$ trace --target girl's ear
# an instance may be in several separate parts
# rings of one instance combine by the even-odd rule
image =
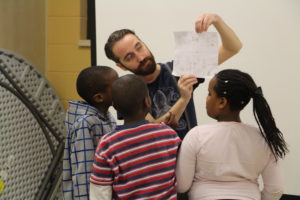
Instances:
[[[219,101],[219,106],[218,104],[219,109],[223,109],[228,105],[228,101],[225,97],[221,97]]]
[[[92,98],[94,102],[99,103],[103,102],[104,98],[103,100],[103,95],[100,93],[96,93],[98,94],[95,94]]]

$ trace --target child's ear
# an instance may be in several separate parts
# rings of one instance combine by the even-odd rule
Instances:
[[[127,71],[127,68],[125,67],[120,63],[116,63],[116,66],[120,68],[125,71]]]
[[[100,93],[96,93],[98,94],[95,94],[92,98],[94,102],[99,103],[103,102],[104,98],[103,100],[103,95]]]
[[[150,96],[146,96],[148,97],[145,97],[144,102],[145,107],[148,109],[152,108],[151,107],[151,100]]]
[[[223,109],[227,106],[228,102],[228,101],[225,97],[221,97],[219,103],[218,107],[221,109]]]

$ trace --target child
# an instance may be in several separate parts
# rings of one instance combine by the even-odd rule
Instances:
[[[283,173],[280,164],[281,159],[284,157],[288,150],[282,134],[276,125],[269,106],[262,93],[261,87],[257,87],[251,76],[238,70],[228,69],[219,72],[209,83],[208,94],[206,101],[206,107],[208,116],[219,121],[213,124],[198,126],[192,129],[183,140],[180,151],[176,171],[178,186],[177,191],[182,192],[189,191],[189,198],[193,200],[197,199],[228,199],[251,200],[255,199],[270,200],[276,200],[281,198],[283,187]],[[259,128],[242,123],[240,117],[240,112],[249,102],[252,97],[253,101],[253,112]],[[260,192],[257,180],[259,175],[262,175],[264,186],[264,190]]]
[[[92,170],[90,196],[92,200],[96,199],[100,200],[113,199],[161,199],[176,199],[175,176],[175,168],[177,152],[178,147],[181,141],[176,132],[164,123],[151,123],[145,120],[145,118],[151,106],[151,102],[146,83],[136,75],[130,74],[122,77],[115,81],[112,87],[112,93],[113,105],[116,110],[121,113],[124,118],[124,125],[117,126],[115,130],[101,138],[98,145]]]
[[[114,129],[116,125],[116,122],[108,110],[112,103],[111,94],[111,84],[119,77],[115,70],[105,66],[92,66],[81,71],[77,79],[77,92],[86,102],[69,102],[69,107],[66,118],[66,122],[68,133],[65,145],[63,165],[63,192],[65,200],[74,199],[89,199],[89,179],[93,162],[96,147],[100,137]]]

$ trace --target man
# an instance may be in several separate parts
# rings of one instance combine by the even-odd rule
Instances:
[[[205,81],[202,79],[198,79],[193,75],[184,75],[175,80],[171,73],[173,66],[173,62],[163,64],[161,63],[156,63],[154,57],[151,52],[133,31],[127,29],[123,29],[113,32],[110,36],[105,46],[105,52],[107,57],[115,62],[117,66],[124,70],[128,70],[141,77],[148,85],[149,91],[153,104],[150,112],[147,116],[147,120],[154,122],[159,122],[164,121],[168,114],[168,111],[175,115],[175,121],[179,122],[176,130],[181,140],[191,128],[197,125],[196,115],[192,95],[193,89],[197,87],[199,83]],[[195,24],[195,30],[199,33],[206,31],[210,25],[214,25],[221,37],[222,43],[219,49],[218,64],[222,63],[237,53],[243,47],[239,39],[233,31],[224,22],[217,14],[201,14]]]

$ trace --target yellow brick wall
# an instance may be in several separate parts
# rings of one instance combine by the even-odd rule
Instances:
[[[45,75],[46,57],[46,12],[46,0],[0,0],[0,48],[15,52],[16,53],[26,59],[38,69],[38,71]]]
[[[82,69],[90,65],[90,47],[80,47],[78,44],[79,40],[85,39],[86,35],[85,28],[87,18],[86,7],[86,0],[48,0],[47,7],[48,11],[47,18],[47,59],[46,76],[58,94],[61,99],[66,109],[68,100],[79,100],[80,98],[77,94],[75,85],[78,74]]]

